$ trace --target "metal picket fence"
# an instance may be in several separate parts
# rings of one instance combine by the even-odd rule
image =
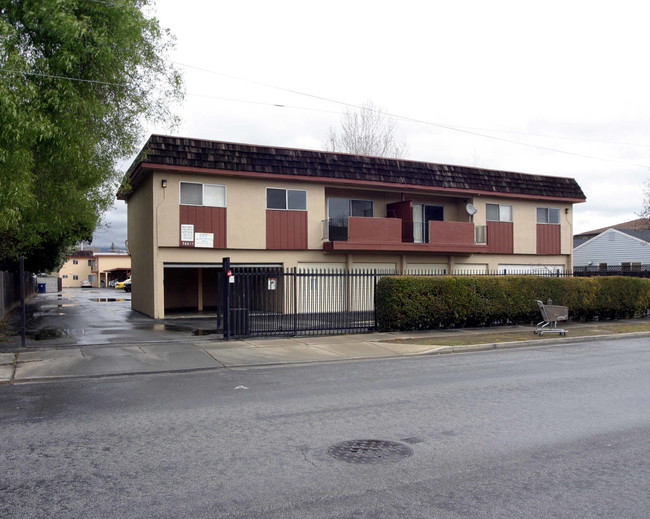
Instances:
[[[233,268],[232,272],[235,282],[229,283],[226,271],[224,284],[229,286],[222,292],[229,295],[231,301],[222,303],[220,315],[230,314],[230,323],[224,317],[224,334],[233,337],[295,335],[319,335],[374,331],[376,325],[374,305],[375,286],[380,274],[372,271],[318,270],[301,271],[297,269],[285,270],[270,268]]]

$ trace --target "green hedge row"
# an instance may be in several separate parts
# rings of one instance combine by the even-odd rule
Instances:
[[[541,317],[535,300],[546,301],[550,298],[556,305],[568,306],[570,319],[582,320],[627,318],[645,314],[650,305],[650,280],[630,277],[552,278],[535,276],[465,276],[415,277],[401,276],[397,277],[383,277],[377,285],[376,296],[377,326],[382,331],[433,329],[444,327],[487,326],[501,324],[532,323],[539,322]]]

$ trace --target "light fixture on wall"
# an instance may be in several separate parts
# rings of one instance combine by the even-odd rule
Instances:
[[[166,188],[167,186],[167,181],[166,179],[162,179],[161,183],[162,187],[162,188]]]

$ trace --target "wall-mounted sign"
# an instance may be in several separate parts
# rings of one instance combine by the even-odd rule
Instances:
[[[194,244],[194,225],[190,224],[181,224],[181,245],[186,246],[190,246]]]
[[[213,248],[214,238],[214,233],[200,233],[196,232],[194,237],[195,243],[195,247]]]
[[[269,278],[268,281],[268,290],[276,290],[277,288],[277,279],[275,278]]]

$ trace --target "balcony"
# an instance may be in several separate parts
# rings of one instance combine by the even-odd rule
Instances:
[[[324,251],[377,251],[414,252],[468,253],[486,252],[485,229],[470,222],[437,221],[421,222],[406,221],[399,218],[349,217],[323,220]]]

